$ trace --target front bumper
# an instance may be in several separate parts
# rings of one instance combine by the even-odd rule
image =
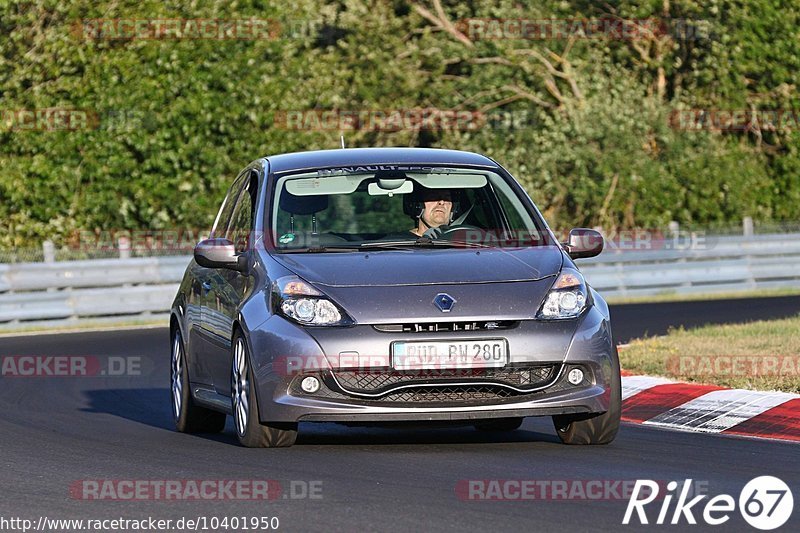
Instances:
[[[518,367],[549,365],[555,370],[550,379],[527,392],[497,393],[508,388],[475,376],[469,380],[452,380],[440,385],[435,382],[411,389],[420,391],[418,398],[411,395],[358,396],[343,388],[336,378],[340,354],[362,354],[380,360],[388,360],[391,341],[399,340],[437,340],[453,338],[453,332],[420,334],[384,333],[366,324],[348,328],[302,328],[278,316],[271,317],[249,335],[261,422],[335,421],[348,422],[477,420],[481,419],[603,412],[609,408],[612,360],[615,355],[608,317],[592,306],[579,319],[559,321],[524,321],[509,330],[471,332],[470,338],[507,338],[511,365]],[[313,394],[303,392],[298,383],[307,375],[317,376],[323,386]],[[586,376],[582,383],[574,386],[566,381],[568,369],[580,367]],[[287,372],[286,358],[303,362]],[[436,396],[431,392],[447,388],[445,396]],[[472,397],[465,387],[480,387]]]

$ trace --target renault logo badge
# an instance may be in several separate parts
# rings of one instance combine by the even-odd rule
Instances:
[[[432,303],[441,311],[446,313],[451,311],[452,308],[456,301],[453,297],[445,293],[440,293],[436,295]]]

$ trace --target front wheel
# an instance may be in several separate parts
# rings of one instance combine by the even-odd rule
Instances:
[[[231,376],[232,384],[232,409],[238,440],[244,447],[288,447],[295,443],[297,435],[297,423],[274,424],[264,424],[260,423],[252,369],[247,344],[241,334],[237,333],[233,340],[233,351]]]
[[[563,443],[568,444],[608,444],[614,440],[619,429],[621,414],[621,381],[618,354],[615,346],[612,358],[610,402],[608,411],[601,414],[558,415],[553,417],[556,432]]]

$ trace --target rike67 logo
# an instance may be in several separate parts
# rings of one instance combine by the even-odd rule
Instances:
[[[660,485],[656,481],[648,480],[637,480],[622,522],[625,526],[632,523],[649,524],[652,516],[648,517],[645,507],[659,498],[661,505],[654,523],[661,525],[668,523],[673,525],[681,523],[697,524],[697,513],[707,525],[724,525],[736,510],[738,504],[738,511],[747,523],[760,530],[773,530],[785,524],[792,514],[794,505],[792,493],[787,484],[780,479],[772,476],[760,476],[748,482],[739,495],[737,502],[732,495],[724,494],[715,496],[700,504],[708,496],[704,494],[690,498],[692,479],[685,480],[681,488],[676,480],[669,482],[666,487],[666,494],[659,494]],[[671,505],[676,496],[677,500],[672,510]]]

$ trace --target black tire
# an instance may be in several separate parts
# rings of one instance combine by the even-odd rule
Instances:
[[[607,412],[600,414],[561,415],[553,416],[553,420],[556,431],[562,442],[566,444],[608,444],[614,440],[619,429],[621,414],[621,381],[618,354],[615,346],[613,354],[611,373],[611,395],[609,408]]]
[[[474,424],[475,429],[479,431],[492,432],[508,432],[513,431],[519,428],[523,421],[523,417],[515,417],[509,418],[488,419]]]
[[[171,386],[170,391],[173,419],[177,431],[187,433],[218,433],[224,429],[227,417],[224,413],[205,408],[195,404],[190,391],[190,384],[185,347],[180,330],[176,327],[172,334],[171,353]]]
[[[241,445],[254,448],[275,447],[289,447],[295,443],[297,436],[297,423],[280,423],[262,424],[259,420],[259,411],[254,383],[253,373],[247,344],[241,334],[237,332],[232,342],[231,389],[231,398],[234,423],[238,439]],[[240,378],[246,376],[245,381]]]

